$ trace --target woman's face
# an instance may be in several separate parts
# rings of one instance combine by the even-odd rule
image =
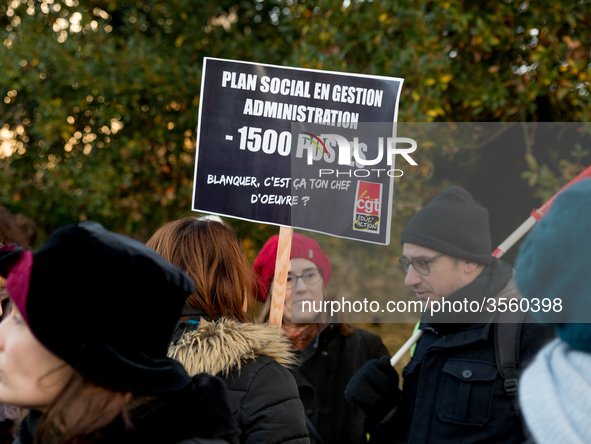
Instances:
[[[283,319],[283,324],[288,326],[292,324],[306,324],[316,322],[323,313],[314,312],[314,307],[318,310],[324,299],[324,281],[317,266],[312,261],[302,258],[299,258],[290,260],[290,266],[288,274],[288,282],[284,306]],[[311,284],[306,283],[304,279],[308,281],[316,282]],[[290,279],[294,286],[290,289]]]
[[[62,389],[73,372],[72,368],[42,345],[34,336],[16,307],[11,303],[12,307],[8,309],[0,325],[0,402],[26,408],[43,411],[48,407]]]

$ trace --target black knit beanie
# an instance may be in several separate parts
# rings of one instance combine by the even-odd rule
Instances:
[[[400,240],[401,244],[410,243],[444,253],[450,256],[485,265],[489,265],[493,260],[489,227],[488,212],[485,208],[478,206],[470,194],[462,188],[454,186],[448,188],[414,215],[406,229],[402,231]]]

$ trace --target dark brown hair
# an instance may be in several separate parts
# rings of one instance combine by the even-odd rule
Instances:
[[[33,248],[36,242],[38,236],[38,232],[37,227],[34,221],[30,218],[20,213],[19,213],[14,216],[14,220],[16,225],[20,231],[23,237],[27,242],[26,246],[29,248]]]
[[[250,322],[243,310],[245,297],[249,301],[252,288],[252,274],[247,258],[234,231],[223,223],[211,220],[188,217],[164,225],[150,238],[146,245],[153,249],[166,259],[189,275],[195,281],[196,289],[187,299],[187,303],[207,314],[210,318],[215,319],[221,316],[228,317],[241,322]]]
[[[131,428],[130,412],[132,404],[139,403],[141,399],[134,400],[131,393],[125,393],[116,391],[99,386],[89,381],[77,372],[73,371],[72,375],[64,387],[39,420],[34,439],[34,443],[85,444],[91,443],[100,437],[100,431],[118,419],[123,430]]]
[[[20,230],[12,215],[4,206],[0,205],[0,245],[5,244],[14,243],[20,245],[24,247],[29,247],[28,243],[25,237]]]

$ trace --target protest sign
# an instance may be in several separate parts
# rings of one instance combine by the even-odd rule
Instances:
[[[392,192],[392,175],[385,174],[394,167],[387,164],[388,154],[371,168],[384,170],[380,177],[366,177],[364,173],[353,175],[362,165],[355,161],[355,152],[374,160],[375,156],[361,141],[357,150],[348,144],[350,166],[338,161],[340,171],[333,171],[335,178],[318,177],[320,169],[331,169],[325,165],[337,159],[338,143],[346,140],[352,143],[360,130],[383,137],[385,147],[393,137],[402,79],[285,67],[217,59],[205,58],[200,103],[193,199],[193,210],[260,222],[311,230],[338,236],[380,243],[388,243]],[[332,213],[319,217],[316,213],[326,207],[323,202],[329,200]],[[367,128],[367,123],[381,123],[379,134]],[[324,156],[312,152],[321,142],[324,147]],[[312,178],[322,180],[314,193]],[[340,205],[340,195],[346,195],[347,206]],[[318,134],[338,136],[321,138]]]

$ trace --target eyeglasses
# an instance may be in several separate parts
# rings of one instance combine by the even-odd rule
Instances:
[[[318,283],[322,278],[322,274],[320,269],[310,269],[304,271],[303,275],[288,274],[287,279],[287,288],[294,288],[297,284],[298,279],[301,278],[306,285],[313,285]]]
[[[423,259],[419,258],[411,261],[404,257],[399,258],[399,262],[406,273],[408,273],[411,264],[417,273],[423,276],[427,276],[430,272],[429,263],[444,255],[444,252],[437,255],[427,259]]]

